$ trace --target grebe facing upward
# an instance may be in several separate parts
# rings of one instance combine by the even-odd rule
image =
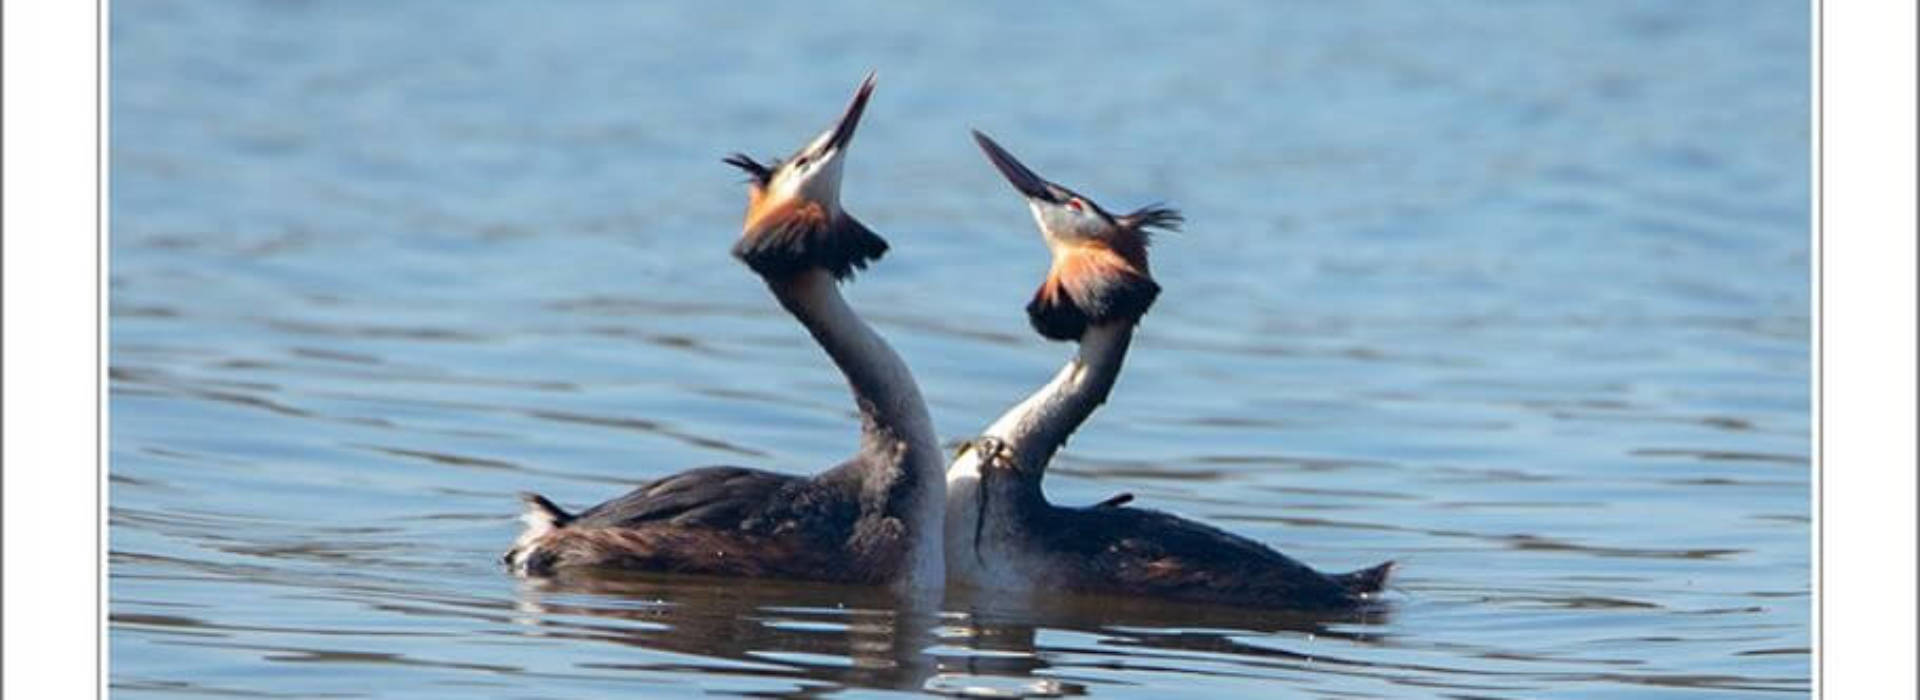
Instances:
[[[1078,352],[1052,381],[1002,416],[953,460],[948,469],[947,546],[951,581],[980,588],[1011,590],[1060,590],[1275,608],[1320,609],[1352,607],[1383,587],[1392,562],[1337,576],[1320,573],[1258,542],[1170,514],[1125,506],[1126,495],[1085,509],[1050,504],[1040,488],[1045,468],[1056,451],[1108,396],[1122,366],[1134,328],[1160,292],[1147,266],[1148,230],[1175,228],[1183,219],[1173,210],[1153,206],[1115,217],[1077,193],[1038,177],[985,135],[975,132],[976,140],[999,171],[1025,196],[1054,261],[1048,275],[1026,309],[1036,331],[1053,340],[1078,340]]]
[[[838,197],[845,152],[874,86],[869,74],[838,123],[784,161],[765,166],[741,154],[726,159],[751,175],[744,232],[732,252],[763,279],[783,307],[803,324],[847,378],[861,418],[861,439],[857,453],[843,464],[810,478],[737,467],[702,467],[644,484],[628,494],[571,515],[540,496],[527,494],[526,529],[504,560],[515,572],[543,576],[565,568],[588,567],[898,585],[904,588],[936,588],[945,582],[941,524],[944,496],[943,462],[923,399],[908,368],[891,348],[847,306],[835,285],[887,251],[887,243],[841,209]]]

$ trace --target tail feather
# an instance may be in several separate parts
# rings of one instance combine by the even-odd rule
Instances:
[[[522,521],[531,529],[552,529],[565,526],[575,518],[548,499],[538,494],[526,492],[519,495],[526,508],[521,517]]]
[[[1367,595],[1377,593],[1383,590],[1396,567],[1395,561],[1388,561],[1374,566],[1333,576],[1334,580],[1356,595]]]
[[[536,573],[532,557],[534,548],[546,535],[564,527],[574,520],[574,516],[544,497],[533,493],[520,493],[520,499],[525,507],[520,519],[526,528],[510,549],[503,556],[501,560],[518,573]]]

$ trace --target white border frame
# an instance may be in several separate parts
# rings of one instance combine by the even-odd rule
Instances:
[[[101,190],[105,152],[99,124],[103,83],[101,4],[82,2],[7,3],[4,7],[4,206],[4,356],[4,442],[0,442],[0,466],[4,466],[5,697],[80,698],[102,692],[104,680],[104,533],[99,489],[104,477],[101,436],[102,265]]]
[[[1819,221],[1817,295],[1816,443],[1819,448],[1815,646],[1816,687],[1833,698],[1915,698],[1915,510],[1916,482],[1915,343],[1916,339],[1915,4],[1834,2],[1815,8],[1825,27],[1817,46],[1819,85],[1816,208]]]
[[[1815,504],[1815,687],[1834,697],[1914,697],[1915,691],[1916,458],[1915,367],[1915,8],[1909,3],[1813,3],[1815,243],[1813,247]],[[5,430],[0,462],[4,470],[5,695],[17,697],[82,697],[105,689],[104,583],[105,335],[107,60],[105,3],[50,2],[5,4],[4,257]]]

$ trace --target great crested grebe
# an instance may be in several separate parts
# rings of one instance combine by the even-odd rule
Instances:
[[[838,198],[845,153],[875,83],[870,73],[837,123],[787,159],[766,166],[738,153],[725,161],[750,174],[746,223],[732,253],[762,278],[782,306],[805,326],[848,380],[861,418],[859,450],[846,462],[810,478],[728,466],[698,468],[647,483],[629,493],[573,515],[538,495],[526,494],[525,531],[504,559],[515,572],[542,576],[563,568],[588,567],[896,585],[903,588],[933,588],[945,583],[942,523],[944,494],[943,461],[926,407],[910,370],[888,344],[849,308],[835,284],[885,253],[889,245],[842,209]]]
[[[1345,574],[1325,575],[1256,541],[1166,513],[1126,506],[1127,494],[1087,508],[1053,506],[1040,488],[1047,464],[1066,440],[1108,396],[1121,369],[1135,326],[1161,289],[1149,273],[1146,254],[1150,228],[1175,229],[1183,220],[1178,212],[1157,205],[1114,216],[1078,193],[1040,178],[984,134],[973,135],[989,159],[1026,199],[1052,256],[1052,268],[1026,309],[1034,329],[1051,340],[1078,340],[1078,352],[1051,381],[991,424],[980,438],[962,448],[949,467],[946,533],[950,581],[981,588],[1012,590],[1059,590],[1274,608],[1319,609],[1353,607],[1384,587],[1392,562]]]

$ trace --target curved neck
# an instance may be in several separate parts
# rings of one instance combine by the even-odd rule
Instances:
[[[1050,382],[1005,413],[985,431],[985,435],[1000,438],[1012,451],[1013,463],[1018,470],[1038,476],[1065,442],[1108,397],[1122,368],[1134,329],[1134,322],[1130,321],[1090,326],[1080,339],[1078,351]]]
[[[1051,458],[1108,397],[1121,369],[1133,332],[1133,321],[1090,326],[1081,336],[1078,351],[1051,381],[1006,412],[983,431],[983,437],[994,438],[1002,445],[1011,468],[995,468],[978,447],[961,450],[947,469],[945,536],[949,570],[956,582],[981,587],[1020,587],[1033,583],[1020,552],[1033,534],[1026,530],[1033,506],[1046,504],[1040,483]]]
[[[887,450],[902,446],[910,448],[937,447],[928,412],[911,371],[891,347],[846,304],[830,274],[818,269],[810,269],[778,279],[768,279],[768,285],[783,304],[808,330],[848,380],[862,419],[862,451]]]
[[[856,460],[866,492],[880,495],[877,505],[889,516],[900,518],[911,529],[916,545],[915,579],[932,579],[935,586],[943,576],[939,541],[944,493],[943,462],[926,405],[910,370],[896,352],[846,304],[829,272],[811,267],[794,274],[764,278],[774,295],[807,329],[847,379],[861,418],[861,448]]]

